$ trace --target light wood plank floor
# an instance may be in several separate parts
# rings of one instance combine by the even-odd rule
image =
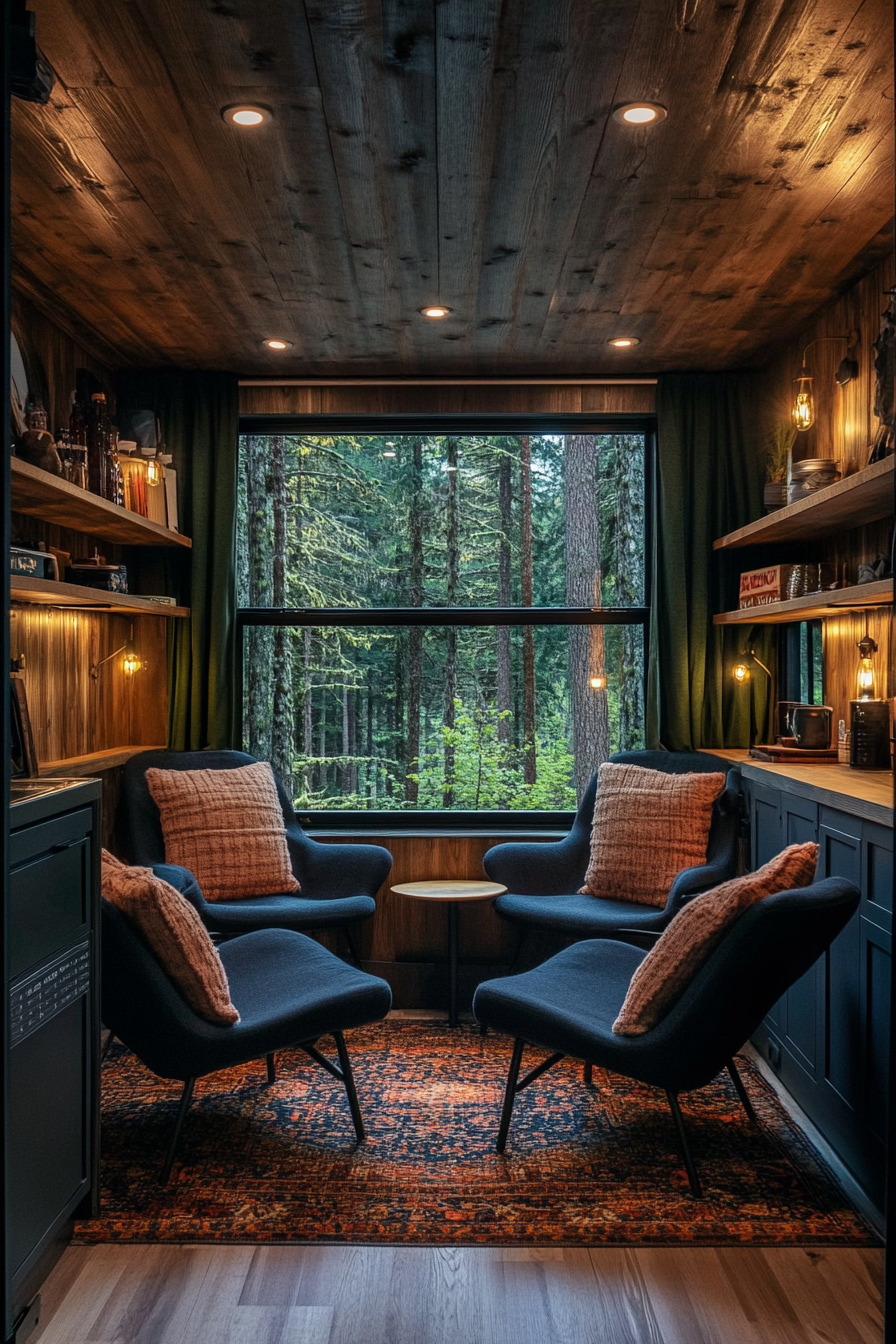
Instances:
[[[42,1320],[31,1341],[38,1344],[881,1344],[883,1251],[850,1249],[548,1249],[346,1246],[153,1246],[70,1246],[44,1286]]]

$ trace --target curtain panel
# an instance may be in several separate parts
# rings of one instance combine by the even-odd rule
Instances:
[[[116,400],[120,409],[153,409],[160,419],[163,438],[177,472],[179,531],[192,538],[192,550],[184,555],[167,550],[162,561],[165,577],[189,595],[192,619],[172,621],[169,645],[169,709],[168,746],[176,750],[237,747],[235,632],[235,565],[238,441],[238,383],[233,375],[174,369],[119,374]]]
[[[731,671],[742,650],[752,648],[775,674],[773,629],[769,626],[713,626],[712,614],[737,607],[739,573],[755,566],[749,552],[713,552],[713,540],[761,516],[764,467],[755,378],[749,373],[662,374],[657,385],[658,452],[656,485],[647,718],[647,744],[677,750],[724,746],[747,748],[756,740],[769,741],[773,714],[769,680],[757,666],[746,685],[736,684]]]

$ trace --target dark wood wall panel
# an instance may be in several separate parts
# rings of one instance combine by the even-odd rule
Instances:
[[[378,894],[376,916],[365,924],[361,933],[362,959],[388,963],[409,960],[424,962],[444,959],[447,954],[447,912],[443,905],[395,895],[390,887],[409,882],[445,879],[486,879],[481,860],[486,851],[506,837],[464,836],[364,835],[364,841],[386,847],[393,856],[393,870]],[[497,962],[508,960],[514,944],[513,930],[494,913],[491,901],[466,903],[460,911],[459,928],[460,958]],[[343,838],[330,835],[324,837],[328,843],[355,843],[358,837]],[[536,837],[520,836],[527,841]]]
[[[60,428],[68,426],[71,392],[76,388],[76,370],[82,367],[92,373],[111,391],[114,386],[109,364],[104,363],[95,348],[63,328],[32,303],[20,290],[13,288],[11,302],[11,325],[22,352],[30,385],[34,384],[40,389],[48,414],[48,428],[55,434]]]
[[[651,414],[655,413],[655,384],[535,384],[473,385],[400,385],[241,386],[239,396],[240,414],[471,414],[579,414],[584,413]]]

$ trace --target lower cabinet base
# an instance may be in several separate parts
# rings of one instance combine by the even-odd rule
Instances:
[[[764,1026],[753,1035],[752,1044],[770,1070],[813,1124],[839,1160],[855,1180],[878,1217],[875,1221],[882,1225],[884,1216],[886,1153],[883,1142],[858,1121],[843,1104],[825,1095],[819,1083],[807,1073],[775,1035]]]

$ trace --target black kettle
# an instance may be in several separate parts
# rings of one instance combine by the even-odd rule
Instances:
[[[831,744],[832,716],[833,712],[830,707],[804,704],[792,705],[789,716],[791,733],[799,748],[809,750],[828,750]]]

